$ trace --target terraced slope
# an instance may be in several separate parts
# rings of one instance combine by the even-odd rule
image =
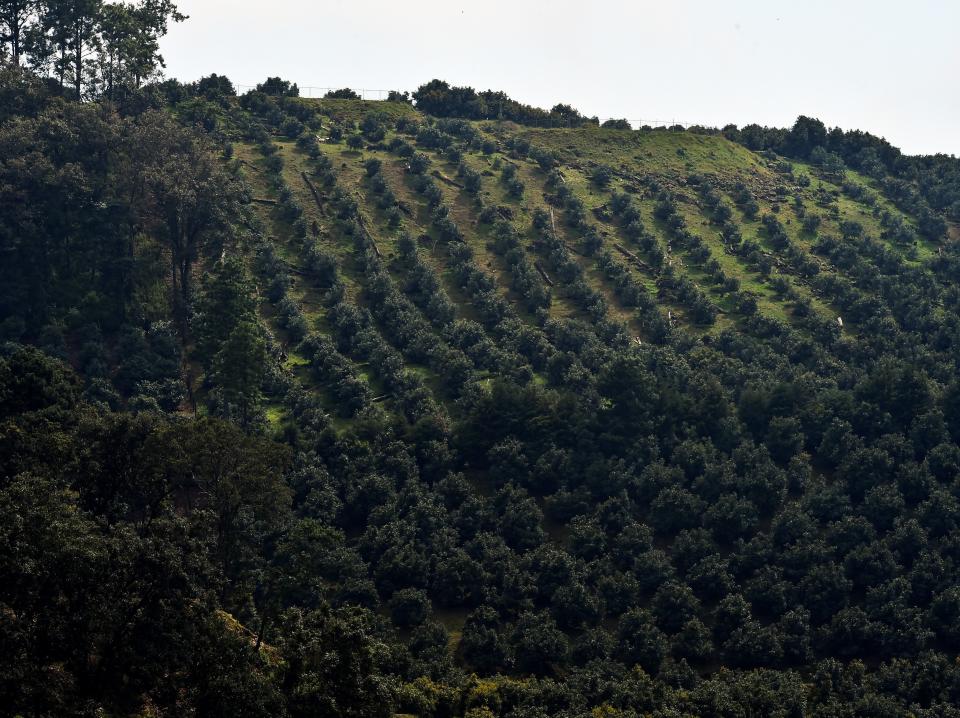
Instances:
[[[263,248],[272,258],[259,267],[264,318],[282,342],[290,375],[341,422],[364,412],[345,411],[328,389],[339,375],[310,369],[313,359],[300,343],[308,333],[334,342],[339,370],[356,381],[367,407],[412,419],[436,411],[448,421],[472,385],[503,373],[549,383],[574,381],[578,371],[590,372],[590,346],[698,341],[710,343],[730,330],[762,337],[784,326],[794,331],[798,355],[820,351],[824,335],[856,337],[878,300],[896,323],[897,303],[873,299],[865,310],[857,287],[872,287],[863,275],[891,275],[891,269],[922,269],[939,252],[937,244],[917,238],[912,220],[883,197],[877,182],[850,170],[842,180],[812,166],[752,152],[719,136],[685,132],[526,128],[508,123],[431,120],[405,104],[314,100],[326,120],[315,136],[296,142],[276,132],[236,143],[265,233]],[[361,325],[390,358],[386,365],[354,340],[350,323]],[[270,129],[269,120],[240,112],[240,124]],[[289,286],[277,288],[271,267],[286,266]],[[285,414],[277,403],[269,415],[278,424]]]

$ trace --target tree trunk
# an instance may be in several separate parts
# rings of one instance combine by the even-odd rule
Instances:
[[[190,295],[191,273],[192,262],[188,254],[181,259],[180,270],[180,290],[184,308],[189,304]]]
[[[81,102],[82,98],[83,68],[84,50],[86,43],[86,38],[88,33],[91,29],[87,24],[88,19],[92,23],[94,18],[79,18],[74,27],[74,45],[75,43],[74,71],[76,87],[76,99]]]
[[[77,44],[74,61],[74,69],[76,89],[76,97],[77,101],[82,100],[82,41],[78,39]]]
[[[11,41],[12,61],[15,66],[20,66],[21,46],[20,38],[21,30],[21,23],[16,19],[11,25]]]
[[[108,92],[108,96],[111,101],[114,99],[114,54],[112,49],[109,54],[108,67],[109,68],[107,78]]]
[[[60,60],[57,64],[58,81],[60,90],[63,91],[65,84],[65,78],[67,71],[67,57],[66,46],[62,45],[60,51]]]
[[[171,280],[172,302],[172,309],[178,330],[182,339],[186,337],[185,313],[181,298],[181,293],[178,284],[178,260],[175,254],[171,259]]]
[[[133,273],[136,262],[136,245],[137,227],[133,221],[127,221],[127,231],[123,236],[120,255],[124,258],[121,264],[119,287],[119,303],[121,320],[126,321],[128,304],[132,295],[133,279]]]
[[[255,649],[258,653],[265,638],[270,612],[269,607],[273,592],[273,583],[272,580],[268,586],[264,602],[265,606],[261,614],[261,618],[256,640]]]

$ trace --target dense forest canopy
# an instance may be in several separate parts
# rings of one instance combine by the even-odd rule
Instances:
[[[905,156],[884,141],[801,117],[792,128],[631,130],[625,121],[598,124],[565,104],[548,111],[436,80],[380,103],[362,102],[348,88],[308,101],[290,81],[273,76],[242,97],[222,74],[187,83],[159,80],[156,41],[180,15],[169,1],[132,3],[0,2],[0,419],[0,713],[27,716],[323,716],[451,718],[750,716],[960,717],[960,263],[957,159]]]

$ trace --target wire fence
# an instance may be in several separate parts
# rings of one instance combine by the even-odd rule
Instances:
[[[383,101],[387,99],[390,90],[359,88],[345,88],[344,86],[334,87],[299,86],[300,97],[309,98],[320,98],[333,91],[344,89],[349,89],[359,95],[363,100],[378,101]],[[239,94],[241,94],[256,89],[256,85],[247,85],[239,84],[235,86]]]
[[[635,119],[637,120],[628,119],[627,122],[635,129],[646,126],[651,127],[668,127],[679,126],[687,128],[699,124],[676,119],[665,120],[661,119]],[[599,118],[600,123],[602,124],[608,121],[618,121],[624,118],[610,117],[612,118]]]
[[[362,100],[373,101],[386,101],[391,90],[379,89],[335,87],[305,86],[299,86],[300,97],[311,98],[321,98],[333,91],[348,89],[359,95]],[[708,124],[696,123],[678,119],[628,119],[627,121],[634,130],[643,127],[657,127],[666,128],[678,126],[686,128],[694,126],[712,126]],[[238,84],[236,88],[239,95],[256,89],[256,85]],[[624,118],[611,117],[598,119],[601,124],[610,120],[618,121]]]

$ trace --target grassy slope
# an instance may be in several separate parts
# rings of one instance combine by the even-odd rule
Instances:
[[[473,151],[465,153],[465,163],[484,174],[481,195],[485,204],[508,207],[532,260],[539,258],[532,246],[531,218],[538,207],[546,207],[544,174],[533,161],[510,157],[527,188],[521,200],[509,197],[494,166],[509,159],[503,144],[512,136],[525,137],[535,146],[557,152],[566,181],[588,209],[588,221],[601,231],[607,248],[628,244],[616,222],[600,222],[590,211],[608,202],[611,191],[627,187],[635,190],[651,177],[678,196],[680,211],[692,232],[701,236],[726,275],[738,278],[743,289],[756,295],[761,315],[792,322],[792,303],[774,292],[769,281],[740,256],[725,252],[717,231],[705,215],[695,188],[686,183],[692,173],[708,177],[731,207],[745,240],[753,240],[776,258],[759,220],[747,220],[732,201],[732,186],[743,181],[755,195],[761,214],[776,211],[791,240],[810,254],[814,238],[804,233],[791,205],[795,197],[824,218],[820,233],[840,237],[839,224],[846,219],[861,222],[867,235],[880,240],[879,211],[901,214],[880,193],[875,181],[850,171],[846,180],[865,186],[875,198],[875,208],[846,196],[837,184],[820,177],[815,167],[794,162],[792,174],[784,173],[784,163],[776,158],[763,157],[721,137],[664,131],[627,131],[598,129],[536,129],[505,123],[475,123],[484,135],[498,141],[499,150],[491,155]],[[350,151],[342,144],[323,144],[322,149],[334,163],[339,184],[354,195],[388,266],[396,253],[397,230],[389,228],[364,179],[363,162],[372,156],[380,159],[391,190],[413,211],[404,219],[402,229],[417,237],[432,236],[429,207],[413,188],[403,160],[383,150]],[[332,221],[320,211],[299,173],[310,170],[310,161],[287,140],[277,140],[286,163],[285,176],[310,220],[321,226],[320,244],[339,259],[349,301],[364,305],[363,277],[353,269],[353,243],[332,229]],[[535,322],[511,288],[508,267],[490,248],[490,228],[479,223],[475,200],[465,192],[440,181],[445,203],[476,254],[476,264],[496,279],[500,290],[524,322]],[[704,271],[678,250],[674,268],[697,284],[720,311],[713,327],[697,326],[686,320],[685,309],[666,295],[656,299],[687,330],[701,335],[739,326],[740,320],[730,297],[713,288]],[[338,122],[357,123],[369,112],[380,112],[395,120],[401,117],[423,118],[410,105],[342,100],[303,100],[319,104],[323,112]],[[451,275],[442,246],[422,241],[420,254],[439,274],[461,317],[475,319],[475,312]],[[611,316],[637,329],[636,309],[622,306],[592,258],[575,255],[590,285],[606,298]],[[786,267],[777,267],[791,281],[799,296],[811,301],[814,312],[831,319],[839,311]],[[296,253],[288,232],[267,204],[257,206],[285,257],[296,264]],[[321,307],[308,287],[296,287],[294,294],[314,329],[326,330]],[[664,227],[652,215],[655,199],[642,190],[634,196],[646,224],[664,247],[668,241]],[[272,197],[271,192],[258,179],[259,155],[253,147],[240,145],[237,155],[248,162],[255,196]],[[550,317],[584,319],[584,313],[555,286]],[[934,245],[919,242],[913,249],[889,245],[910,263],[920,263],[937,252]],[[588,178],[596,164],[609,165],[618,175],[609,189],[596,188]],[[288,367],[305,386],[312,385],[302,357],[291,351]],[[631,272],[657,298],[656,273],[631,266]],[[434,168],[450,178],[456,175],[456,166],[430,151]],[[570,247],[576,246],[576,236],[557,211],[557,229]],[[835,211],[817,206],[817,197],[824,189],[835,197]],[[823,272],[846,276],[826,258],[813,255]],[[427,367],[412,367],[439,394],[436,381]],[[804,175],[812,180],[805,188],[796,181]],[[272,308],[264,306],[264,315],[269,321]],[[363,374],[376,387],[376,377]]]
[[[862,224],[866,235],[883,242],[911,264],[918,265],[936,254],[936,244],[921,240],[911,249],[882,240],[879,213],[886,211],[904,218],[909,226],[916,224],[882,196],[877,181],[848,169],[846,181],[865,187],[876,200],[874,207],[846,196],[837,182],[821,177],[817,169],[806,163],[791,161],[793,176],[780,173],[781,159],[768,159],[722,137],[656,130],[635,132],[594,128],[574,130],[522,128],[508,125],[486,125],[488,132],[503,139],[513,134],[561,154],[567,175],[582,175],[598,164],[610,165],[619,175],[613,186],[632,184],[629,178],[644,179],[652,176],[679,196],[681,212],[691,230],[703,238],[726,273],[739,279],[743,288],[756,294],[762,315],[789,320],[789,310],[765,281],[738,256],[726,254],[717,234],[700,211],[695,189],[688,187],[686,179],[691,174],[705,175],[723,190],[742,180],[753,192],[761,208],[758,216],[777,210],[790,238],[810,254],[814,238],[803,233],[790,205],[794,196],[801,197],[809,210],[824,217],[820,233],[840,237],[840,223],[849,220]],[[733,211],[745,240],[754,239],[776,258],[776,250],[769,245],[758,220],[748,221],[738,209]],[[815,311],[826,316],[836,316],[838,310],[801,283],[793,282],[799,294],[811,300]],[[601,204],[599,192],[581,179],[573,182],[588,208]],[[817,206],[816,197],[821,187],[836,197],[837,216]],[[640,201],[645,223],[662,234],[664,228],[652,218],[653,200]],[[706,290],[703,273],[686,262],[682,271]],[[837,272],[825,258],[818,261],[825,272]],[[803,175],[811,179],[808,187],[801,187],[795,180]],[[722,329],[730,324],[722,314],[715,325]],[[775,192],[778,186],[787,189],[782,201]],[[729,303],[718,299],[717,304],[725,310],[731,309]],[[715,291],[707,294],[717,300]]]

